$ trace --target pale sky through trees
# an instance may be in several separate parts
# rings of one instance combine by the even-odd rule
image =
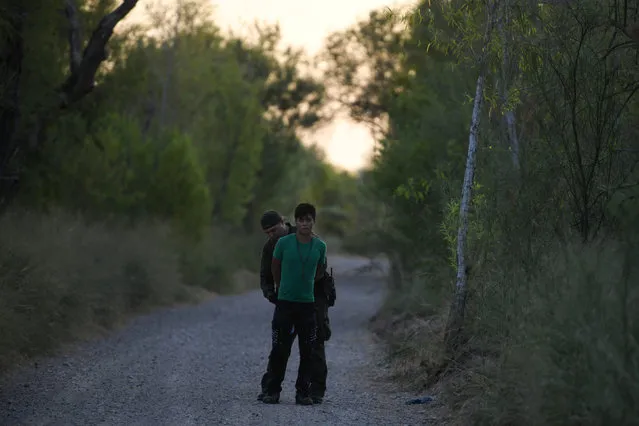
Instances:
[[[274,23],[279,21],[282,31],[283,43],[302,47],[311,55],[318,53],[323,46],[325,38],[332,32],[346,28],[355,23],[358,19],[365,18],[371,10],[387,6],[392,7],[399,4],[393,0],[213,0],[219,25],[223,28],[229,27],[236,31],[240,31],[242,27],[257,20]],[[374,141],[366,126],[355,123],[347,119],[337,119],[332,124],[317,132],[312,138],[325,149],[329,161],[342,168],[349,170],[356,170],[367,163],[373,148]]]
[[[230,29],[239,34],[256,20],[268,23],[280,23],[284,44],[303,48],[311,55],[318,53],[326,37],[332,32],[346,28],[363,18],[372,10],[384,7],[394,7],[407,2],[391,0],[212,0],[215,11],[215,21],[224,30]],[[341,168],[349,170],[357,170],[368,162],[374,142],[366,126],[357,124],[348,119],[337,119],[332,123],[311,136],[311,141],[317,141],[325,150],[329,161]],[[144,3],[152,3],[147,0],[141,0],[136,14],[144,11]]]

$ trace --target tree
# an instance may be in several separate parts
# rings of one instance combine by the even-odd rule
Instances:
[[[280,27],[255,24],[255,35],[249,40],[231,39],[228,45],[242,67],[246,78],[258,85],[258,94],[262,107],[265,111],[266,131],[263,140],[263,147],[256,177],[256,186],[253,192],[253,197],[247,202],[243,225],[246,230],[253,230],[263,210],[293,203],[305,186],[312,183],[312,175],[302,171],[314,157],[305,156],[307,148],[303,146],[300,138],[303,132],[311,130],[324,123],[328,118],[325,108],[326,99],[324,85],[314,77],[302,74],[300,70],[305,61],[301,51],[287,47],[282,49]]]
[[[457,265],[455,293],[446,330],[446,338],[449,349],[454,350],[459,343],[459,334],[463,323],[467,294],[467,276],[466,241],[468,233],[468,214],[472,196],[478,140],[484,93],[488,52],[495,20],[497,1],[490,1],[487,7],[484,41],[478,60],[479,74],[477,80],[470,127],[467,159],[462,188],[459,215],[459,226],[457,238]]]
[[[65,0],[65,12],[68,27],[69,67],[66,77],[60,86],[43,99],[43,104],[34,111],[37,117],[28,121],[24,118],[30,111],[26,111],[18,102],[19,87],[25,84],[23,77],[24,33],[31,30],[27,25],[28,16],[27,11],[31,5],[24,2],[8,4],[7,25],[10,38],[6,58],[2,61],[9,65],[4,69],[8,74],[8,86],[6,93],[12,101],[2,115],[0,128],[3,132],[3,142],[0,148],[0,178],[3,183],[16,180],[16,174],[7,171],[12,167],[17,167],[15,156],[24,151],[28,152],[38,148],[45,138],[46,128],[61,111],[76,103],[94,89],[95,77],[99,67],[106,58],[106,45],[109,41],[117,24],[136,6],[138,0],[125,0],[116,8],[101,19],[83,49],[80,31],[80,18],[77,4],[72,0]],[[8,201],[10,186],[0,185],[0,205],[5,205]]]
[[[321,59],[326,65],[326,77],[332,84],[331,98],[348,111],[353,119],[369,124],[378,136],[383,134],[388,113],[387,108],[395,94],[397,72],[400,70],[404,44],[407,36],[406,27],[383,11],[370,12],[368,19],[360,21],[353,27],[341,32],[337,32],[328,37],[326,51],[321,55]]]

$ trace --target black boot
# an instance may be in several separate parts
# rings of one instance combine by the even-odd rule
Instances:
[[[299,394],[296,394],[295,400],[296,404],[301,405],[313,405],[313,399],[309,396],[304,396],[298,393]]]
[[[265,394],[262,399],[262,402],[266,404],[278,404],[280,399],[280,394],[278,393],[274,393],[272,394]]]

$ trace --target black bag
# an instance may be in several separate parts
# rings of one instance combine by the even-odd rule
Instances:
[[[330,274],[326,273],[325,274],[323,281],[324,292],[327,300],[327,305],[330,307],[334,306],[336,299],[336,292],[335,281],[333,276],[333,272],[332,267]]]

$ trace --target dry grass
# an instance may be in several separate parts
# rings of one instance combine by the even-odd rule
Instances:
[[[633,308],[639,300],[638,271],[636,264],[637,247],[607,241],[586,247],[577,244],[547,252],[533,274],[527,275],[523,269],[516,270],[516,259],[485,266],[484,272],[473,279],[466,326],[468,344],[450,361],[443,353],[442,330],[447,309],[436,312],[422,307],[429,297],[428,288],[418,281],[403,289],[411,298],[393,292],[374,325],[386,340],[396,376],[411,388],[438,395],[447,407],[438,425],[639,425],[639,311]],[[415,288],[422,290],[422,298],[414,298]]]
[[[205,241],[198,245],[177,242],[165,224],[149,222],[132,227],[121,224],[89,224],[81,218],[58,212],[46,216],[22,211],[12,211],[0,217],[0,234],[2,238],[0,251],[0,373],[14,364],[30,357],[51,352],[62,343],[116,326],[131,314],[159,306],[177,303],[190,303],[209,298],[216,292],[231,292],[235,284],[231,280],[234,264],[228,260],[236,251]],[[222,239],[219,231],[212,232],[218,239]]]

